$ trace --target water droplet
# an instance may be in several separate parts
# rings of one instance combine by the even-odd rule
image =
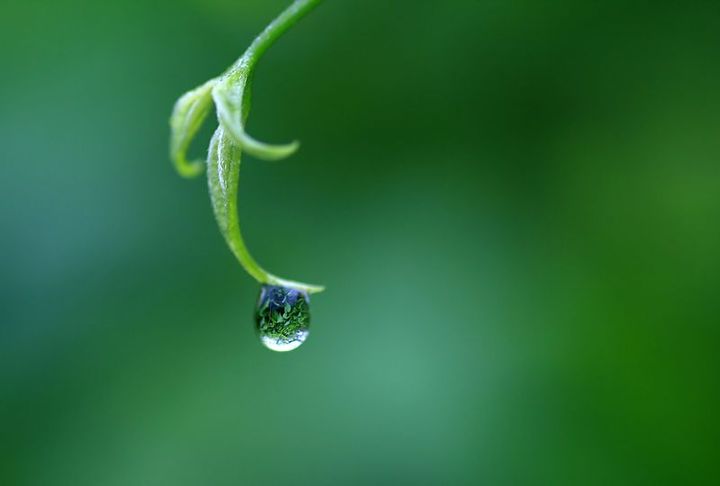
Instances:
[[[261,289],[256,311],[256,325],[261,342],[268,348],[275,351],[290,351],[300,346],[306,339],[309,333],[310,316],[309,309],[309,296],[305,293],[296,289],[279,286],[263,285]]]

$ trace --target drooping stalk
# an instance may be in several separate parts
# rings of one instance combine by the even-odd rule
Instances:
[[[241,158],[241,149],[225,132],[222,126],[218,126],[210,144],[208,160],[208,177],[209,189],[214,212],[221,232],[231,250],[246,271],[260,283],[292,288],[310,293],[322,292],[324,287],[284,279],[274,275],[262,268],[250,254],[244,242],[240,228],[237,206],[237,191],[239,180],[239,173]]]
[[[210,144],[207,163],[209,190],[214,213],[220,229],[229,247],[245,270],[260,283],[293,288],[308,293],[321,292],[323,287],[283,279],[264,270],[250,254],[243,240],[237,210],[237,197],[242,150],[258,158],[266,160],[278,160],[291,155],[300,145],[296,142],[284,145],[271,145],[256,140],[247,134],[244,127],[249,112],[250,100],[250,86],[254,67],[265,51],[296,22],[319,4],[323,0],[296,0],[265,28],[256,38],[242,56],[222,75],[185,94],[176,104],[171,119],[171,156],[179,173],[186,178],[201,174],[202,164],[198,162],[188,162],[186,156],[189,145],[209,111],[210,102],[215,102],[219,124]]]

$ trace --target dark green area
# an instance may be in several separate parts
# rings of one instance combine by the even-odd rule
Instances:
[[[177,96],[225,69],[283,6],[282,0],[11,0],[0,7],[0,477],[2,486],[473,485],[709,485],[718,482],[720,326],[720,2],[666,1],[329,0],[280,40],[257,66],[248,132],[266,142],[302,141],[298,154],[276,164],[244,158],[240,181],[240,215],[249,248],[264,267],[282,276],[327,285],[327,291],[312,297],[312,336],[296,352],[272,354],[258,343],[253,320],[258,286],[240,269],[216,228],[204,181],[180,179],[168,159],[168,115]],[[204,151],[212,130],[206,126],[191,150],[192,157]]]

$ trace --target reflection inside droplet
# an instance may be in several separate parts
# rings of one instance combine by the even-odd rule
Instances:
[[[293,350],[300,346],[306,339],[309,333],[310,316],[309,311],[309,296],[305,293],[296,289],[269,285],[263,285],[260,294],[256,311],[256,321],[257,329],[261,342],[269,349],[280,352]]]

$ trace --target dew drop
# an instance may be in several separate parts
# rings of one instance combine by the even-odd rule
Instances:
[[[290,351],[300,346],[306,339],[309,333],[310,316],[309,309],[309,296],[304,292],[291,288],[269,285],[262,285],[255,315],[258,334],[263,345],[272,350],[280,352]]]

